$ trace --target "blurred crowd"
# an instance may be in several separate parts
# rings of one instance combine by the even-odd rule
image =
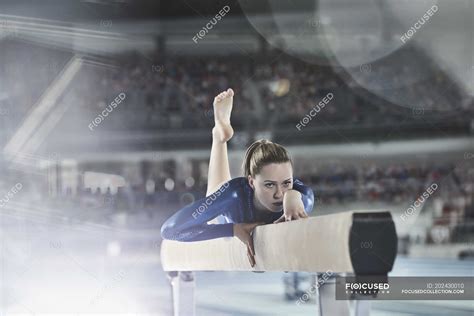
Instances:
[[[96,90],[99,94],[88,102],[99,111],[120,92],[129,94],[127,118],[134,119],[127,127],[132,128],[184,128],[188,129],[212,126],[212,102],[215,95],[230,86],[235,90],[234,109],[232,115],[233,124],[238,128],[252,128],[256,126],[270,128],[293,127],[330,92],[335,96],[328,106],[318,113],[318,119],[331,124],[352,125],[356,124],[367,125],[414,121],[421,117],[414,115],[413,108],[422,108],[424,119],[436,117],[446,119],[461,118],[472,109],[472,100],[462,96],[456,86],[444,72],[425,62],[417,68],[410,65],[409,60],[413,63],[413,55],[404,52],[374,66],[370,72],[360,72],[359,85],[347,74],[335,72],[331,66],[317,64],[284,55],[275,58],[258,56],[253,58],[240,56],[214,57],[175,57],[166,59],[161,62],[159,57],[149,59],[137,53],[122,58],[120,69],[96,69],[95,76],[99,82],[89,87],[88,91]],[[360,90],[366,91],[364,83],[382,92],[386,98],[365,98]],[[400,106],[393,106],[400,99]]]
[[[158,228],[163,221],[177,210],[205,196],[207,184],[207,160],[194,160],[189,169],[173,160],[156,163],[124,163],[111,165],[104,172],[123,176],[127,185],[117,187],[106,185],[97,186],[85,185],[81,180],[67,184],[71,176],[61,177],[62,172],[57,173],[59,178],[54,181],[47,175],[34,175],[22,172],[3,170],[0,190],[3,194],[1,207],[7,214],[12,210],[41,221],[64,222],[81,224],[91,223],[141,228]],[[315,191],[315,215],[333,210],[368,208],[386,208],[392,210],[397,217],[410,207],[434,184],[437,188],[433,194],[428,197],[419,211],[421,216],[429,218],[431,223],[423,240],[428,243],[469,242],[474,241],[474,168],[467,163],[424,163],[418,162],[382,163],[378,162],[352,163],[327,162],[319,165],[302,161],[295,166],[295,176]],[[182,169],[188,169],[183,177]],[[79,165],[78,171],[86,166]],[[94,169],[100,169],[100,165],[96,165]]]
[[[77,125],[82,128],[104,109],[121,93],[127,94],[126,101],[103,124],[112,130],[177,129],[190,129],[211,127],[213,123],[212,101],[215,95],[230,86],[235,90],[234,107],[231,120],[236,127],[245,129],[293,127],[330,92],[335,98],[316,116],[325,123],[347,125],[376,125],[406,121],[416,121],[420,115],[413,115],[413,108],[422,108],[423,118],[466,119],[473,110],[473,100],[463,95],[457,86],[446,73],[409,46],[365,68],[347,72],[317,61],[313,62],[270,51],[268,56],[255,55],[186,57],[162,56],[155,52],[147,53],[134,52],[96,60],[86,59],[79,73],[67,88],[60,102],[67,102],[78,121],[85,120]],[[32,49],[25,49],[29,44],[13,43],[2,49],[10,55],[4,58],[9,68],[4,71],[4,76],[11,79],[1,94],[0,102],[2,107],[14,104],[9,110],[24,115],[60,71],[70,56],[63,52],[52,53],[44,48],[34,48],[34,58],[27,58]],[[24,56],[20,59],[14,55],[18,52]],[[367,91],[376,92],[367,96]]]
[[[455,165],[447,163],[439,164],[414,164],[406,163],[382,165],[378,164],[352,165],[334,163],[318,167],[314,166],[301,170],[295,165],[295,175],[307,185],[313,188],[316,198],[316,209],[328,206],[355,203],[383,203],[387,205],[403,205],[416,200],[434,182],[439,188],[434,197],[441,199],[443,205],[438,207],[446,213],[455,208],[461,217],[473,217],[473,214],[467,214],[468,205],[472,203],[474,192],[474,169],[466,164]],[[70,205],[77,205],[81,208],[101,212],[108,209],[111,213],[125,211],[131,213],[148,212],[151,217],[158,213],[172,211],[205,196],[207,184],[207,169],[201,167],[208,161],[197,161],[193,165],[191,174],[181,179],[177,174],[177,164],[158,165],[136,170],[135,175],[126,175],[126,164],[115,171],[127,179],[127,186],[118,188],[106,187],[86,187],[78,181],[74,188],[63,180],[58,182],[62,187],[58,189],[56,195],[60,204],[69,201]],[[31,185],[28,179],[15,178],[17,182],[23,182],[23,191],[34,190],[30,195],[41,201],[42,197],[49,195],[48,189],[51,185]],[[305,168],[302,163],[300,168]],[[430,203],[436,199],[431,199]]]

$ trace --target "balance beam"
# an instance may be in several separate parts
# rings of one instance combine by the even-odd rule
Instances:
[[[248,260],[246,247],[237,237],[216,239],[194,242],[183,242],[164,240],[161,246],[161,260],[164,271],[287,271],[351,273],[358,275],[385,275],[392,269],[397,249],[397,237],[395,227],[390,212],[361,212],[349,211],[341,213],[312,217],[289,222],[258,226],[255,230],[253,236],[254,240],[256,265],[252,268]]]

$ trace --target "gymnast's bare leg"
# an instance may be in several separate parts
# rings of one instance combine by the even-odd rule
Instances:
[[[231,180],[227,149],[227,143],[232,137],[234,132],[230,122],[231,113],[233,104],[234,91],[230,88],[215,97],[213,105],[214,109],[214,115],[215,125],[212,131],[212,145],[208,173],[208,179],[206,196],[208,196],[214,192],[224,183]]]

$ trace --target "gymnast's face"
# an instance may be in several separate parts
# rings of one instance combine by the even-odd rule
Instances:
[[[272,163],[264,166],[259,173],[255,177],[248,176],[249,185],[254,189],[254,197],[255,207],[260,210],[265,210],[275,212],[280,212],[283,207],[283,197],[287,190],[292,189],[293,183],[293,179],[292,166],[290,162],[283,163]]]

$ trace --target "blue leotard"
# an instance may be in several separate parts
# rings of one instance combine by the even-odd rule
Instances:
[[[164,239],[183,241],[196,241],[233,236],[233,223],[241,223],[260,222],[271,223],[281,217],[284,211],[278,212],[256,212],[253,201],[254,191],[250,186],[246,178],[242,177],[238,177],[231,180],[222,185],[217,191],[210,195],[194,202],[186,206],[178,211],[163,224],[161,228],[161,234]],[[294,179],[293,184],[293,189],[301,193],[304,206],[306,213],[311,213],[314,203],[314,194],[312,189],[306,186],[299,179]],[[220,224],[209,224],[206,222],[218,217]]]

